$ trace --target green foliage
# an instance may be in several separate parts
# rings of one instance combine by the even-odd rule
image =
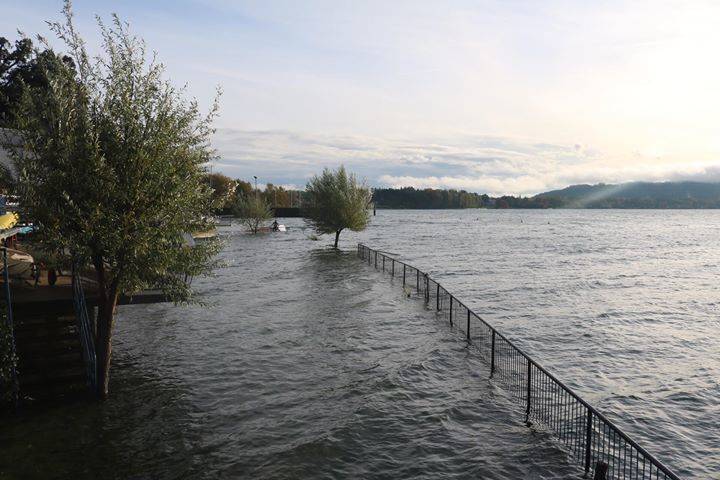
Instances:
[[[128,26],[114,16],[110,27],[98,20],[102,38],[103,55],[91,59],[74,27],[69,2],[65,6],[65,23],[50,23],[51,28],[69,49],[73,62],[65,62],[56,56],[51,68],[40,62],[39,68],[48,81],[48,88],[35,90],[24,88],[13,126],[23,139],[21,148],[6,144],[19,172],[16,190],[24,215],[40,227],[35,236],[48,251],[69,251],[95,266],[101,286],[111,298],[114,293],[131,294],[148,285],[160,285],[177,301],[189,301],[191,292],[181,277],[205,272],[217,248],[216,244],[204,243],[193,249],[182,248],[182,233],[210,229],[206,216],[212,210],[212,192],[203,182],[204,166],[214,154],[209,147],[212,120],[217,110],[217,100],[208,116],[201,116],[196,101],[185,101],[182,91],[163,78],[165,68],[153,58],[148,60],[144,42],[128,33]]]
[[[233,208],[233,213],[242,220],[244,224],[248,227],[253,234],[257,233],[264,222],[268,221],[272,216],[272,212],[267,202],[259,196],[252,195],[246,198],[239,199]]]
[[[335,246],[336,248],[340,232],[346,228],[355,231],[360,231],[365,229],[370,220],[369,206],[371,201],[371,193],[364,183],[359,183],[354,174],[347,175],[346,169],[342,166],[336,171],[325,169],[321,175],[313,177],[306,186],[307,216],[306,221],[320,233],[336,233]]]
[[[399,188],[401,189],[385,188],[376,188],[373,192],[373,200],[378,208],[409,209],[444,209],[477,208],[488,207],[490,200],[489,195],[469,192],[463,190],[417,189],[411,187]]]
[[[15,122],[17,113],[24,91],[28,89],[33,92],[47,90],[50,82],[48,72],[52,73],[56,70],[58,65],[64,64],[71,68],[74,66],[72,60],[66,56],[59,56],[49,49],[38,51],[34,49],[32,41],[28,38],[22,38],[16,41],[13,46],[6,38],[0,37],[0,127],[12,126]]]
[[[249,196],[253,194],[253,185],[249,182],[238,179],[237,181],[236,179],[235,200],[236,203],[239,199],[249,198]]]
[[[210,173],[205,176],[204,181],[212,191],[212,205],[215,212],[221,212],[230,207],[233,199],[236,188],[236,181],[220,173]]]
[[[257,194],[268,204],[274,207],[298,207],[302,205],[304,192],[292,190],[288,190],[281,186],[276,186],[269,182],[263,191],[258,190]],[[232,203],[236,203],[256,194],[253,185],[249,182],[238,179],[234,181],[236,185]]]

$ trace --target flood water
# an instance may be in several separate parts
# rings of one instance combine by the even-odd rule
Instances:
[[[523,415],[499,384],[488,379],[488,367],[459,335],[381,274],[354,258],[357,240],[390,252],[426,271],[514,341],[685,478],[720,478],[720,352],[717,276],[720,271],[720,212],[682,211],[379,211],[367,232],[342,234],[343,254],[328,251],[329,238],[312,241],[301,220],[288,219],[289,232],[251,237],[236,227],[224,228],[223,266],[194,284],[204,305],[189,307],[166,305],[121,307],[117,328],[110,400],[102,404],[82,403],[56,406],[11,420],[3,419],[0,432],[0,478],[393,478],[563,479],[581,476],[551,435],[523,425]]]

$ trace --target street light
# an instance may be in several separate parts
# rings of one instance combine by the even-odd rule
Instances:
[[[253,177],[255,181],[255,192],[256,202],[257,200],[258,193],[257,184],[257,176],[253,176]]]

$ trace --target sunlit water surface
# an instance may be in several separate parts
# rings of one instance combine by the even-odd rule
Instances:
[[[179,307],[168,305],[121,307],[117,328],[111,399],[103,404],[81,403],[54,407],[2,423],[0,434],[0,478],[497,478],[578,478],[579,472],[548,433],[524,426],[522,411],[488,375],[488,368],[457,334],[389,280],[354,258],[356,241],[389,251],[427,271],[566,382],[685,478],[720,478],[720,350],[717,281],[720,257],[720,212],[680,211],[379,211],[370,228],[361,234],[343,233],[344,255],[327,251],[328,237],[314,242],[301,220],[287,219],[288,233],[248,237],[237,227],[220,229],[227,243],[221,256],[224,266],[194,284],[205,306]]]

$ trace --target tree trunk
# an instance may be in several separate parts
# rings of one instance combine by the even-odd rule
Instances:
[[[337,230],[335,236],[334,248],[337,249],[338,246],[339,236],[342,230]]]
[[[107,399],[109,391],[109,373],[112,350],[112,336],[115,310],[118,298],[118,289],[117,278],[108,284],[104,261],[101,256],[97,256],[92,260],[96,270],[98,285],[98,311],[96,321],[95,349],[96,353],[96,377],[97,381],[96,392],[98,398],[102,400]]]
[[[112,338],[114,322],[114,315],[118,297],[117,292],[115,292],[103,299],[98,307],[96,347],[97,363],[97,395],[99,399],[103,400],[107,399],[109,392],[109,374],[112,352]]]

